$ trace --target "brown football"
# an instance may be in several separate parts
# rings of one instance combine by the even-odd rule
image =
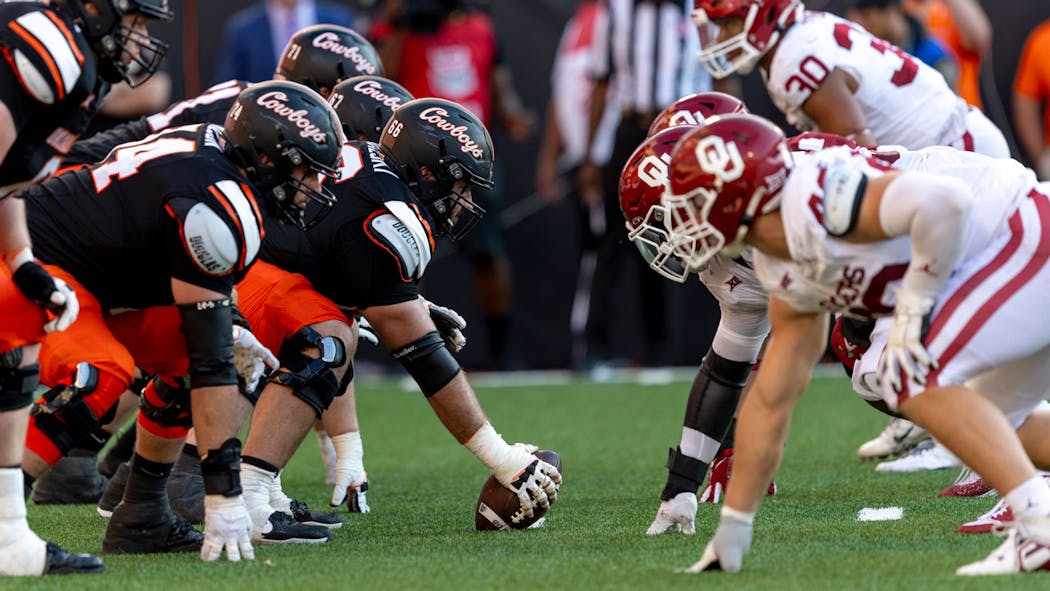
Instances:
[[[475,526],[478,531],[520,529],[525,529],[532,525],[545,515],[547,511],[540,508],[535,508],[533,517],[523,519],[515,524],[511,518],[521,507],[517,496],[498,482],[495,478],[490,476],[485,482],[478,500],[475,513]],[[540,459],[552,465],[561,472],[562,466],[560,455],[556,452],[548,450],[541,450],[533,453]]]

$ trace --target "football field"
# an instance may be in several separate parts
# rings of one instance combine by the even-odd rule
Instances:
[[[477,391],[494,425],[509,442],[527,441],[562,453],[564,484],[544,528],[526,531],[474,532],[473,507],[488,472],[440,426],[421,395],[401,389],[397,382],[361,386],[358,400],[370,483],[370,515],[350,515],[332,542],[318,546],[256,546],[255,562],[204,564],[195,555],[107,556],[104,575],[3,581],[3,589],[94,590],[331,590],[592,589],[815,590],[896,589],[987,589],[992,584],[1011,589],[1047,589],[1050,575],[1017,575],[1004,579],[969,579],[952,575],[957,566],[982,558],[1000,543],[993,535],[956,535],[955,527],[990,508],[995,499],[941,499],[935,493],[954,479],[955,470],[900,475],[878,474],[855,458],[856,446],[882,429],[885,420],[852,395],[844,378],[817,378],[795,414],[785,461],[777,481],[781,493],[765,502],[756,520],[754,545],[741,574],[677,575],[674,570],[695,562],[717,522],[718,506],[700,505],[696,535],[645,536],[664,483],[667,448],[678,441],[688,381],[650,385],[572,381],[563,384],[504,387],[480,386]],[[41,507],[29,505],[30,524],[43,536],[76,551],[98,551],[105,523],[90,506]],[[312,434],[283,475],[286,493],[323,509],[330,494]],[[903,518],[897,521],[857,522],[859,509],[902,506]]]

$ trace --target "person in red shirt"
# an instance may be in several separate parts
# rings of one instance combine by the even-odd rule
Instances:
[[[505,128],[511,140],[522,141],[532,134],[534,116],[523,107],[513,85],[509,68],[502,59],[494,26],[489,16],[480,11],[471,9],[464,0],[408,0],[388,10],[388,19],[378,21],[372,31],[373,40],[380,54],[387,77],[397,81],[415,97],[437,97],[458,102],[475,114],[490,129],[497,123]],[[475,296],[481,308],[493,368],[506,369],[509,362],[509,315],[511,300],[511,275],[498,214],[503,199],[499,190],[477,190],[473,197],[488,213],[474,231],[458,244],[471,263],[475,280]]]

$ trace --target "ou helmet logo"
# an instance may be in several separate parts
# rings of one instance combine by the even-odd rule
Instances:
[[[645,157],[638,166],[638,176],[644,183],[653,188],[663,188],[668,176],[668,166],[670,159],[670,154],[661,155],[660,157],[650,154]]]
[[[735,143],[728,143],[722,138],[716,135],[710,135],[701,139],[696,146],[695,153],[698,163],[702,170],[713,175],[724,183],[736,181],[744,174],[744,164],[739,149]]]

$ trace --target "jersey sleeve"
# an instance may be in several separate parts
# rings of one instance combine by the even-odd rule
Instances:
[[[145,117],[135,120],[121,124],[84,140],[77,141],[73,146],[68,154],[63,157],[63,166],[90,164],[103,161],[115,146],[141,140],[150,135],[151,131]]]
[[[397,259],[380,244],[370,239],[366,232],[367,218],[345,224],[336,234],[336,255],[341,276],[338,283],[346,298],[336,298],[336,301],[352,302],[355,308],[364,309],[373,306],[397,304],[414,299],[419,295],[416,283],[402,278]]]
[[[226,115],[239,93],[249,85],[247,81],[231,80],[211,87],[199,96],[172,104],[168,109],[146,118],[150,133],[173,127],[203,123],[212,123],[220,125],[224,123]]]
[[[0,32],[0,43],[3,47],[3,56],[22,91],[30,98],[40,104],[52,105],[61,101],[75,89],[82,75],[87,47],[83,40],[74,36],[70,24],[50,10],[43,9],[27,11],[7,22]]]
[[[862,72],[850,63],[849,47],[843,47],[853,42],[849,39],[835,33],[836,21],[828,16],[807,13],[806,20],[794,26],[782,40],[773,59],[766,83],[767,89],[774,103],[787,117],[790,123],[801,129],[809,129],[813,127],[801,108],[829,74],[837,68],[842,68],[861,83]]]

